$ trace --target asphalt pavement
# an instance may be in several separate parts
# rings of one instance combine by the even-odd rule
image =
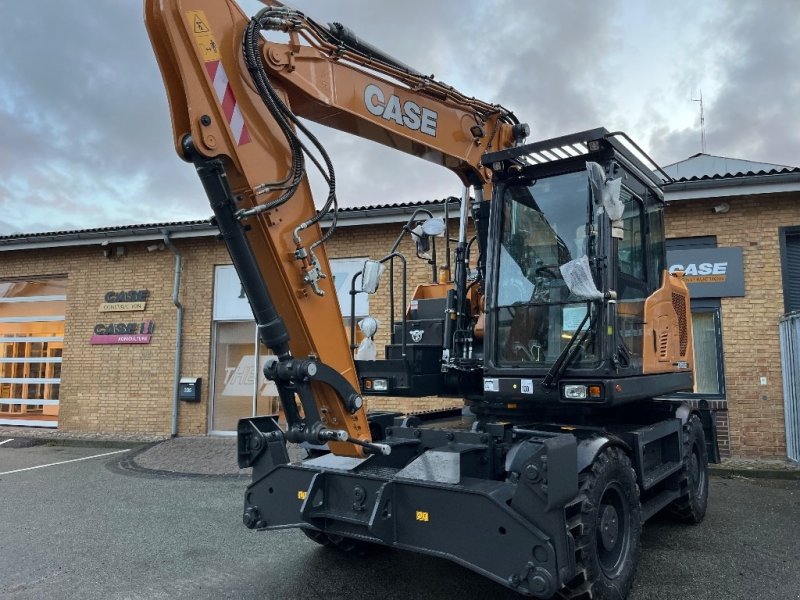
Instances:
[[[508,590],[445,560],[392,550],[370,558],[353,557],[317,546],[298,531],[254,532],[241,526],[241,513],[247,478],[235,468],[235,440],[228,438],[179,439],[154,445],[128,444],[131,448],[43,444],[27,447],[18,441],[1,444],[6,438],[0,437],[0,597],[5,600],[55,599],[213,599],[220,598],[389,599],[412,598],[425,600],[517,598]],[[800,570],[796,568],[797,542],[800,537],[800,481],[733,477],[712,477],[710,507],[706,520],[698,526],[680,526],[659,517],[644,526],[643,553],[630,600],[706,599],[711,600],[800,600]],[[219,463],[213,473],[192,473],[210,465]]]

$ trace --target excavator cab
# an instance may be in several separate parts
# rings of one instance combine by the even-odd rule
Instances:
[[[691,322],[688,313],[688,291],[682,280],[665,272],[663,201],[659,179],[636,155],[627,136],[597,129],[486,154],[482,164],[492,171],[492,202],[469,199],[479,253],[456,258],[456,265],[474,263],[473,275],[456,279],[447,295],[439,285],[416,294],[403,318],[394,322],[392,341],[386,348],[386,360],[356,362],[366,394],[420,396],[433,394],[463,396],[477,415],[529,418],[532,413],[574,411],[576,406],[606,407],[691,388],[692,376]]]
[[[666,275],[661,181],[635,155],[624,135],[597,129],[486,155],[483,162],[492,168],[494,190],[485,244],[488,249],[486,284],[486,321],[484,398],[476,404],[480,411],[499,404],[617,404],[691,387],[691,354],[688,291],[679,278]],[[673,310],[671,315],[661,315],[664,299]]]

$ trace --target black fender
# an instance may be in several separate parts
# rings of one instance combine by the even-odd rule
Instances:
[[[614,446],[622,448],[630,457],[631,449],[629,445],[619,437],[609,434],[602,434],[580,439],[577,446],[577,472],[580,473],[591,465],[597,456],[606,448],[610,446]]]

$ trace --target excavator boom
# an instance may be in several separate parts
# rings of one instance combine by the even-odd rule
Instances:
[[[298,116],[425,158],[451,169],[464,183],[482,191],[490,176],[479,160],[487,150],[510,148],[519,129],[512,115],[501,107],[469,98],[373,49],[340,25],[321,26],[298,11],[281,6],[268,7],[249,20],[233,0],[145,0],[145,21],[167,90],[172,117],[176,153],[195,164],[254,313],[262,340],[278,358],[266,375],[276,379],[291,432],[300,441],[329,444],[333,453],[360,456],[370,437],[354,365],[336,299],[324,246],[319,220],[336,209],[335,178],[332,163]],[[323,158],[317,161],[331,190],[321,212],[316,210],[305,169],[308,143],[297,135],[302,130]],[[313,361],[313,370],[327,374],[310,376],[297,365],[302,361]],[[279,43],[268,39],[278,35],[289,39]]]

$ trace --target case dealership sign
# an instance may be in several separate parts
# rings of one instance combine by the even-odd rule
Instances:
[[[738,246],[728,248],[704,248],[673,250],[667,251],[668,269],[670,273],[682,272],[690,293],[690,298],[713,298],[737,296],[745,296],[742,249]]]
[[[140,322],[104,322],[95,324],[90,341],[92,345],[142,344],[149,344],[154,328],[154,320],[148,320]],[[104,296],[104,301],[99,308],[99,312],[111,312],[144,311],[149,294],[149,290],[131,290],[119,292],[107,292]]]
[[[106,312],[142,311],[146,309],[146,304],[149,294],[149,290],[129,290],[131,291],[113,292],[107,292],[104,296],[104,302],[100,305],[99,312]]]

